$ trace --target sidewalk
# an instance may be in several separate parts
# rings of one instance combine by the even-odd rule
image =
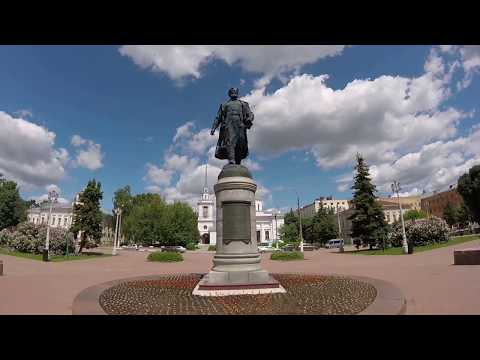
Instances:
[[[480,245],[480,239],[458,245],[410,255],[394,256],[377,256],[338,254],[336,250],[323,249],[305,252],[305,261],[282,262],[269,260],[270,254],[262,254],[262,266],[270,272],[285,273],[323,273],[366,276],[388,281],[401,288],[407,299],[407,314],[480,314],[480,266],[453,266],[453,249],[467,248]],[[175,273],[207,273],[212,266],[213,252],[197,250],[184,253],[184,261],[177,263],[152,263],[145,260],[149,252],[120,250],[116,256],[67,262],[49,263],[4,255],[0,255],[0,259],[4,264],[4,276],[0,276],[0,314],[71,314],[72,301],[78,293],[90,286],[117,279],[148,275]],[[112,249],[100,249],[108,253]]]

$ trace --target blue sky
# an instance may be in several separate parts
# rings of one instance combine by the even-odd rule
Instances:
[[[208,160],[210,188],[224,162],[213,159],[212,152],[216,138],[207,134],[220,103],[226,100],[228,87],[239,86],[241,94],[252,106],[256,119],[250,133],[251,157],[247,162],[260,186],[259,194],[266,206],[285,209],[295,205],[297,189],[303,205],[317,197],[332,195],[338,198],[349,198],[354,154],[360,151],[372,167],[372,175],[381,193],[386,193],[392,180],[400,180],[405,194],[414,194],[454,183],[459,175],[480,159],[477,106],[480,84],[476,76],[480,66],[480,49],[475,46],[199,46],[0,46],[0,173],[20,183],[23,197],[42,198],[51,186],[59,187],[62,197],[69,200],[92,178],[101,181],[104,192],[103,208],[110,211],[113,192],[124,185],[130,185],[134,193],[150,191],[161,193],[170,201],[179,200],[194,203],[203,186],[204,163]]]

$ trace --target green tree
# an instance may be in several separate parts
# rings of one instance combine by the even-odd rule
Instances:
[[[127,215],[123,219],[123,232],[128,239],[138,244],[147,245],[152,245],[158,242],[159,243],[164,244],[162,228],[167,206],[161,197],[156,194],[141,194],[136,196],[132,200],[132,207]]]
[[[296,216],[292,209],[285,215],[284,220],[284,225],[280,228],[279,233],[281,240],[288,243],[295,242],[299,242],[299,231],[298,233],[299,225],[299,221],[298,216]]]
[[[129,212],[130,212],[133,205],[133,198],[131,194],[131,189],[129,185],[124,186],[126,187],[121,188],[114,192],[114,196],[113,203],[114,208],[119,208],[119,206],[122,210],[122,216],[128,216]]]
[[[349,218],[352,222],[352,226],[351,237],[359,239],[362,245],[369,245],[371,249],[375,245],[382,245],[387,234],[388,229],[381,206],[376,200],[376,187],[372,183],[369,173],[369,169],[362,156],[357,154],[357,164],[355,168],[356,172],[354,179],[354,184],[352,188],[354,191],[352,203],[353,205],[353,213]]]
[[[427,218],[427,214],[422,210],[421,210],[411,209],[413,210],[409,210],[404,213],[404,221],[411,220],[422,219]]]
[[[82,231],[82,235],[79,240],[80,244],[79,252],[81,252],[87,241],[87,239],[99,244],[102,234],[102,226],[103,214],[100,209],[100,202],[103,197],[103,193],[101,189],[101,183],[94,179],[89,181],[86,187],[79,195],[79,204],[75,204],[73,211],[73,224],[71,230],[75,235],[78,231]]]
[[[0,230],[11,226],[15,226],[21,222],[25,221],[27,217],[27,207],[25,202],[21,199],[17,185],[14,181],[9,181],[4,178],[2,174],[0,174]]]
[[[449,202],[448,202],[443,211],[443,217],[447,223],[450,227],[458,223],[458,218],[457,209]]]
[[[457,208],[457,221],[459,225],[463,228],[467,227],[473,220],[472,216],[468,208],[465,204],[462,204],[461,206]]]
[[[325,209],[322,205],[312,219],[312,223],[311,230],[313,241],[311,242],[319,242],[325,244],[328,240],[336,238],[338,235],[338,227],[337,223],[333,209]]]
[[[162,237],[164,245],[180,245],[184,246],[188,243],[196,243],[199,241],[200,235],[198,230],[197,217],[190,206],[188,204],[180,202],[175,202],[176,203],[167,206],[165,215],[162,224]]]
[[[461,176],[458,181],[457,188],[458,193],[460,194],[474,221],[480,224],[480,165],[476,165],[469,169],[469,172]]]

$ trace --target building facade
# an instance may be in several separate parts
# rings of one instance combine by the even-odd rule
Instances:
[[[456,185],[451,185],[447,188],[439,191],[435,191],[430,193],[424,194],[421,198],[421,209],[426,212],[430,216],[435,216],[444,219],[443,211],[449,202],[453,207],[459,207],[463,204],[463,200],[461,196],[456,189]]]
[[[214,245],[216,244],[216,205],[215,197],[208,192],[208,187],[204,187],[204,190],[200,200],[197,203],[198,228],[200,235],[200,243]],[[258,200],[255,201],[256,217],[256,233],[257,243],[264,242],[272,242],[279,238],[278,233],[283,225],[284,223],[284,216],[281,214],[276,214],[263,211],[263,203]]]
[[[344,199],[335,199],[332,197],[321,197],[314,200],[314,202],[299,209],[302,216],[306,218],[308,217],[312,217],[319,211],[320,207],[322,207],[328,210],[333,210],[334,213],[341,212],[350,209],[349,201]]]
[[[352,230],[352,221],[348,218],[355,212],[353,207],[339,213],[339,218],[341,234],[340,236],[344,239],[346,244],[352,244],[351,232]],[[379,199],[376,201],[381,205],[384,215],[385,220],[388,224],[392,224],[400,220],[400,210],[398,204],[391,201],[386,201]],[[406,203],[406,205],[402,204],[402,212],[404,215],[407,211],[412,209],[412,206]]]
[[[65,229],[69,229],[71,227],[73,219],[73,208],[72,204],[61,204],[57,203],[53,205],[52,210],[50,221],[50,226],[55,228],[60,227]],[[48,202],[44,202],[38,207],[34,207],[29,209],[27,213],[27,220],[32,223],[38,225],[45,224],[46,226],[48,220],[50,208],[50,204]]]
[[[421,197],[419,194],[418,196],[414,196],[402,197],[399,198],[395,196],[379,198],[378,200],[380,201],[393,203],[398,205],[399,200],[402,205],[402,207],[404,206],[408,206],[412,210],[420,210],[421,208]]]

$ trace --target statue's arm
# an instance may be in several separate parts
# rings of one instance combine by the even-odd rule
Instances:
[[[218,128],[222,121],[222,106],[221,104],[217,113],[217,115],[212,126],[211,133],[212,136],[217,128]]]
[[[246,123],[248,128],[250,128],[253,124],[254,119],[254,115],[250,108],[248,103],[246,102],[244,102],[245,108],[245,123]]]

